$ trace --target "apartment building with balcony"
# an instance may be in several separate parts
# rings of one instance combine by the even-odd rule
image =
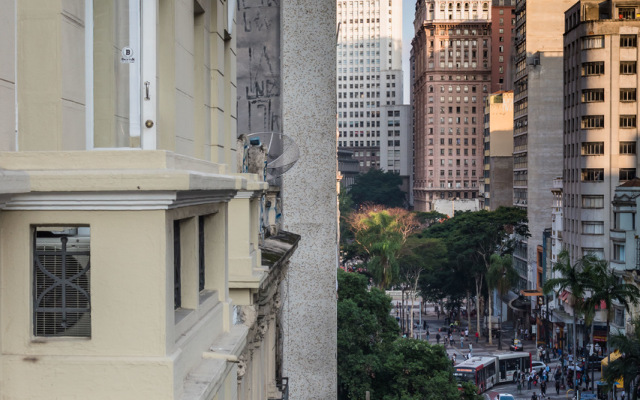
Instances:
[[[574,3],[570,0],[517,0],[515,8],[516,18],[515,36],[514,137],[513,205],[527,210],[531,237],[521,242],[519,251],[514,254],[514,265],[520,271],[521,277],[527,279],[531,288],[535,289],[537,262],[537,246],[542,244],[544,230],[552,225],[548,205],[553,203],[551,189],[553,179],[562,174],[562,76],[562,58],[564,23],[564,11]]]
[[[237,138],[237,49],[236,8],[222,0],[166,1],[33,1],[1,0],[0,7],[0,151],[0,399],[84,398],[91,399],[281,399],[291,391],[312,391],[326,398],[335,393],[335,347],[315,345],[317,354],[329,354],[313,372],[324,378],[318,386],[293,374],[285,385],[287,368],[301,349],[289,341],[282,326],[293,320],[290,302],[303,299],[282,285],[282,281],[296,282],[288,266],[327,266],[323,283],[328,302],[305,291],[329,338],[335,342],[335,275],[336,225],[335,111],[335,87],[309,95],[297,74],[302,73],[312,87],[332,83],[334,59],[328,56],[335,46],[334,6],[305,1],[281,8],[283,35],[296,36],[282,49],[283,86],[288,92],[282,108],[292,111],[281,120],[306,154],[280,188],[269,187],[262,170],[250,167],[254,144]],[[326,219],[322,230],[301,214],[307,206],[311,200]],[[272,219],[276,197],[293,203],[286,221]],[[299,236],[286,230],[308,233],[310,224],[322,237],[307,236],[309,247],[299,246]],[[315,187],[299,190],[306,178],[311,170]],[[322,158],[335,162],[308,168]],[[299,249],[305,262],[291,259]],[[312,38],[316,44],[311,50],[306,44]]]
[[[425,211],[434,210],[434,200],[476,199],[482,174],[483,110],[484,99],[490,91],[491,83],[491,1],[480,1],[458,2],[434,0],[417,1],[414,24],[415,34],[412,42],[415,61],[415,74],[413,92],[415,119],[414,147],[415,155],[414,204],[416,210]]]
[[[612,204],[617,188],[637,176],[637,116],[638,112],[637,91],[639,81],[637,71],[639,21],[636,16],[640,11],[640,1],[579,1],[565,13],[564,58],[564,123],[563,242],[574,260],[588,253],[593,253],[603,259],[620,260],[622,247],[610,242],[610,236],[616,229],[616,219],[622,215],[613,211]],[[619,265],[615,260],[611,266]]]

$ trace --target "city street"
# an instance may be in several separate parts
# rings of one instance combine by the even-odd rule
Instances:
[[[450,359],[455,355],[457,364],[463,361],[469,352],[469,343],[471,343],[473,356],[494,355],[510,351],[509,346],[514,334],[512,330],[503,329],[502,350],[498,350],[498,342],[495,338],[491,346],[485,337],[480,337],[477,343],[473,333],[469,333],[470,340],[465,340],[461,349],[459,338],[459,332],[454,333],[455,345],[445,347]],[[533,385],[531,390],[526,389],[526,381],[524,387],[518,392],[517,385],[513,383],[500,383],[484,393],[484,397],[489,400],[497,399],[498,394],[512,394],[516,400],[530,400],[533,393],[541,394],[540,385]],[[439,344],[443,344],[446,328],[443,315],[437,316],[432,305],[428,305],[426,315],[422,314],[422,319],[427,321],[430,344],[436,344],[436,334],[440,333],[442,337]],[[563,389],[557,395],[553,375],[547,385],[546,398],[551,399],[572,399],[574,395],[573,390]],[[537,361],[536,350],[533,340],[523,340],[524,350],[532,355],[532,361]],[[552,359],[548,365],[551,370],[551,376],[555,368],[560,365],[558,359]],[[421,329],[413,332],[419,339],[426,340],[426,332]],[[463,320],[460,328],[463,332],[467,325],[467,321]],[[600,373],[599,368],[595,373],[595,381],[600,380]],[[396,317],[396,309],[394,308],[391,313]],[[418,323],[419,318],[414,318],[414,322]],[[472,318],[472,325],[476,322]]]

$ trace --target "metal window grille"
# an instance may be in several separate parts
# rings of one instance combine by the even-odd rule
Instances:
[[[91,337],[90,263],[90,246],[88,238],[75,236],[55,236],[46,231],[35,229],[34,234],[34,248],[33,258],[34,262],[33,291],[34,314],[33,314],[34,336],[54,336]]]

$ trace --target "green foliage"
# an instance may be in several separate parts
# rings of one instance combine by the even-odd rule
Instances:
[[[391,299],[380,290],[373,288],[367,291],[367,279],[361,275],[338,270],[338,369],[339,399],[364,399],[366,391],[370,391],[372,399],[441,400],[460,400],[460,394],[452,374],[452,367],[443,347],[431,345],[424,341],[398,338],[399,327],[394,318],[390,316],[391,306]],[[475,389],[467,388],[470,397],[463,396],[464,400],[479,400],[473,394]]]
[[[356,176],[354,184],[349,189],[349,193],[356,206],[360,206],[366,203],[371,203],[391,207],[404,207],[406,194],[400,188],[402,180],[398,173],[384,171],[376,169],[372,169],[367,172]]]
[[[617,348],[619,352],[624,355],[612,361],[607,367],[603,369],[603,379],[612,385],[621,377],[623,377],[626,393],[632,393],[631,399],[636,400],[636,392],[630,390],[629,384],[635,381],[636,377],[640,376],[640,319],[636,319],[632,321],[633,329],[628,336],[621,333],[615,335],[610,338],[610,343],[613,348]]]

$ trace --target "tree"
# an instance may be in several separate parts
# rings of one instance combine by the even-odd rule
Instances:
[[[406,195],[400,188],[402,184],[402,179],[398,173],[392,172],[387,172],[377,169],[371,169],[366,173],[355,176],[354,184],[350,186],[349,193],[356,206],[360,206],[366,203],[377,204],[392,208],[395,207],[404,207]]]
[[[586,285],[591,291],[591,299],[596,304],[604,304],[606,309],[607,343],[609,342],[610,330],[610,322],[614,308],[614,302],[624,307],[627,312],[630,312],[630,304],[637,305],[639,301],[640,291],[636,286],[623,282],[608,265],[606,261],[592,257],[589,258],[590,266],[590,273]],[[609,359],[610,362],[610,349],[608,349]]]
[[[570,299],[573,310],[573,327],[577,326],[578,315],[584,307],[583,302],[584,297],[589,281],[589,274],[594,261],[594,257],[590,255],[585,256],[572,265],[570,256],[567,250],[562,250],[558,256],[558,260],[553,267],[553,271],[561,276],[545,281],[543,288],[543,292],[547,294],[553,291],[559,293],[566,290],[571,293]],[[573,329],[573,353],[574,365],[577,361],[576,351],[577,349],[577,329]]]
[[[621,377],[623,377],[625,390],[631,400],[637,400],[637,390],[631,390],[630,385],[640,377],[640,319],[632,320],[633,330],[626,335],[621,333],[614,335],[610,338],[610,347],[618,349],[622,356],[612,361],[608,362],[607,366],[603,371],[603,378],[611,385]]]
[[[338,298],[337,310],[338,332],[337,336],[338,352],[338,379],[340,398],[347,399],[364,399],[366,390],[371,390],[374,380],[382,367],[384,355],[398,336],[399,329],[396,320],[390,315],[391,309],[391,299],[383,292],[377,289],[367,290],[367,278],[362,275],[338,270]]]
[[[423,273],[429,273],[446,260],[446,248],[442,240],[438,239],[421,238],[417,236],[411,236],[407,240],[400,252],[398,260],[399,264],[401,280],[408,285],[411,295],[410,294],[411,305],[415,302],[419,281]],[[410,334],[413,338],[413,312],[410,315]]]
[[[490,265],[486,279],[489,290],[488,299],[489,297],[489,337],[492,337],[491,311],[491,291],[496,288],[501,298],[516,284],[520,276],[513,266],[512,256],[508,254],[502,256],[499,254],[495,253],[490,256]]]
[[[353,212],[348,219],[355,241],[368,256],[367,268],[372,274],[374,280],[380,289],[385,289],[398,278],[398,269],[397,256],[408,237],[418,226],[415,215],[406,210],[398,208],[386,208],[375,205],[368,205],[357,212]]]
[[[429,237],[444,238],[449,254],[449,263],[452,270],[464,268],[467,277],[473,277],[476,295],[477,323],[477,330],[480,331],[480,299],[485,283],[485,277],[489,269],[491,255],[495,253],[502,255],[512,253],[518,238],[529,237],[527,222],[526,211],[512,207],[500,207],[496,210],[458,213],[454,217],[429,228],[425,233]]]

